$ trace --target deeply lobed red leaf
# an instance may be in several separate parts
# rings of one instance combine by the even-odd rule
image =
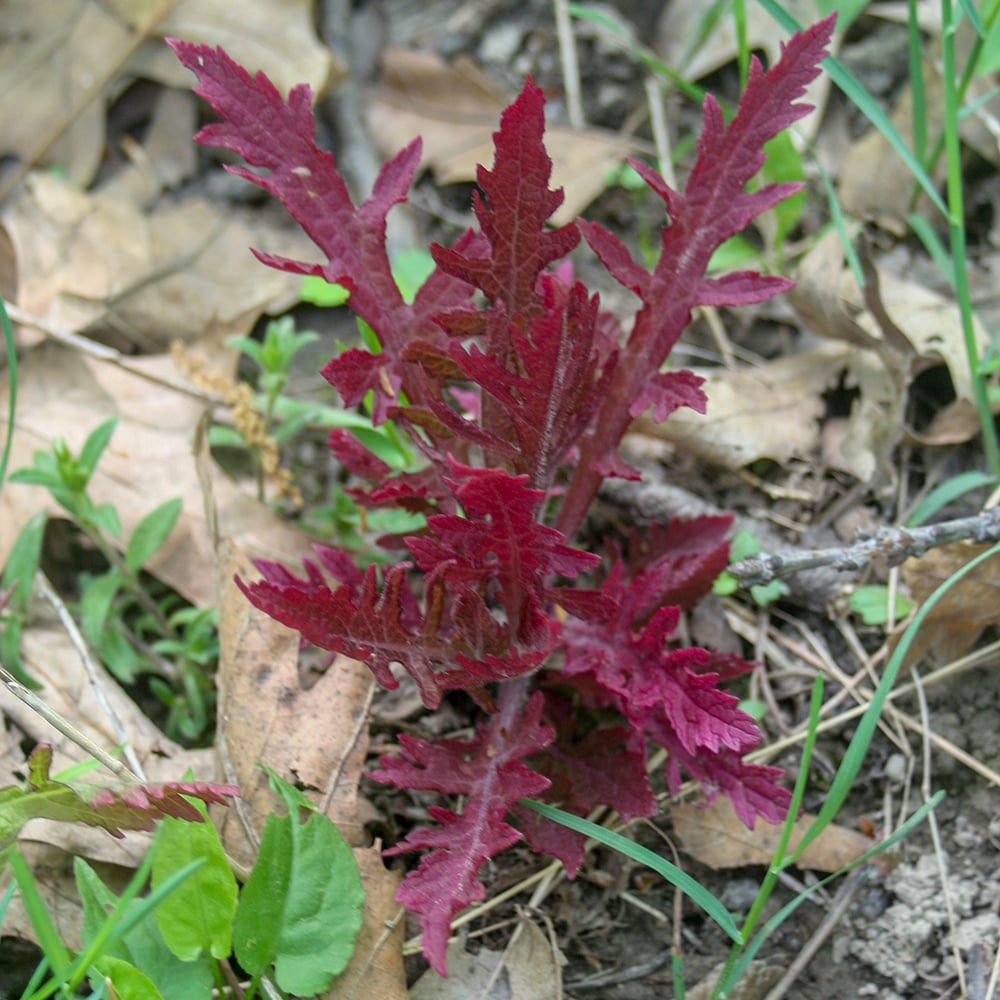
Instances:
[[[397,897],[402,904],[422,917],[424,951],[438,973],[446,975],[445,955],[452,918],[464,907],[483,898],[486,889],[476,877],[484,861],[521,839],[518,831],[504,821],[508,812],[519,799],[538,795],[550,785],[548,779],[530,769],[523,760],[544,749],[552,741],[553,731],[541,721],[543,695],[536,693],[521,707],[509,703],[487,720],[473,740],[428,742],[405,736],[400,738],[402,757],[382,757],[380,770],[372,774],[373,779],[402,788],[430,789],[467,797],[461,814],[433,806],[428,812],[440,826],[415,830],[388,854],[430,847],[417,869],[406,876]]]
[[[329,362],[322,371],[350,406],[373,394],[373,420],[395,419],[427,460],[423,468],[393,475],[346,434],[331,434],[330,446],[346,467],[373,486],[351,490],[368,507],[397,506],[427,515],[426,530],[398,540],[414,558],[382,571],[356,569],[345,554],[321,547],[301,578],[274,563],[258,562],[262,580],[239,584],[253,603],[319,646],[365,660],[383,686],[396,687],[393,663],[409,671],[429,708],[450,688],[467,689],[489,713],[472,740],[429,742],[401,736],[401,756],[384,758],[376,780],[465,798],[461,813],[432,806],[433,827],[414,832],[394,850],[430,850],[403,883],[398,899],[422,918],[424,954],[443,973],[450,919],[484,893],[477,874],[484,862],[522,836],[576,870],[583,859],[581,839],[517,804],[524,796],[541,795],[579,815],[604,802],[628,819],[656,808],[645,770],[646,738],[668,749],[667,783],[676,792],[684,772],[700,782],[709,796],[726,793],[745,822],[780,819],[789,799],[774,769],[744,762],[760,732],[717,682],[750,668],[740,658],[671,646],[681,609],[693,606],[727,563],[727,517],[672,523],[631,539],[627,563],[616,556],[599,589],[566,586],[600,561],[571,544],[604,475],[633,475],[616,451],[631,418],[649,409],[659,421],[681,406],[704,410],[701,382],[690,373],[660,371],[695,306],[757,302],[787,287],[785,279],[746,272],[708,278],[705,270],[716,247],[795,189],[773,184],[748,193],[744,187],[763,162],[762,144],[808,110],[799,100],[830,40],[832,17],[789,40],[778,63],[765,74],[755,60],[736,117],[726,126],[714,100],[707,97],[697,159],[684,191],[675,193],[649,166],[634,164],[669,213],[658,263],[650,272],[609,231],[585,221],[550,231],[546,224],[563,195],[550,189],[551,164],[543,146],[543,96],[530,80],[500,121],[493,168],[480,167],[474,209],[482,233],[467,232],[450,248],[432,247],[437,268],[409,306],[396,289],[385,247],[385,214],[405,196],[420,154],[415,142],[382,168],[370,198],[356,208],[330,154],[316,148],[309,91],[299,87],[284,101],[262,74],[253,78],[218,49],[172,42],[223,122],[203,129],[198,139],[233,149],[254,169],[228,168],[278,196],[326,256],[326,265],[308,265],[258,252],[271,267],[320,275],[349,287],[351,308],[373,328],[383,352],[350,349]],[[581,232],[610,273],[642,302],[627,340],[566,266],[548,270],[578,244]],[[616,710],[629,726],[601,723],[585,731],[556,690],[569,691],[583,709]],[[558,671],[549,657],[561,647],[565,657]]]

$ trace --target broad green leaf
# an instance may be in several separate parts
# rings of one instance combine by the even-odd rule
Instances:
[[[302,301],[323,307],[335,307],[344,305],[350,297],[349,290],[343,286],[327,282],[321,277],[314,275],[306,275],[302,280],[300,287],[300,296]]]
[[[183,504],[181,498],[175,498],[165,502],[146,515],[137,525],[128,543],[125,558],[128,569],[133,573],[137,573],[150,558],[157,552],[167,539],[174,527],[181,512]]]
[[[351,850],[327,816],[311,812],[303,823],[297,815],[301,802],[289,793],[296,791],[287,785],[281,792],[296,814],[268,815],[256,864],[241,894],[233,929],[234,951],[241,966],[253,976],[264,972],[273,964],[276,983],[287,992],[308,996],[324,990],[349,961],[361,923],[364,892]]]
[[[400,251],[393,256],[391,267],[395,281],[405,302],[412,303],[421,287],[434,270],[436,265],[428,250],[419,248]]]
[[[107,420],[94,429],[88,437],[77,460],[77,464],[88,477],[93,473],[117,426],[118,419],[114,417]]]
[[[156,921],[150,913],[136,922],[120,939],[109,944],[106,949],[107,955],[130,963],[143,971],[159,991],[156,995],[168,1000],[183,1000],[210,995],[213,980],[211,960],[206,956],[194,961],[183,961],[171,952],[158,929]],[[85,861],[76,857],[74,867],[78,893],[84,910],[83,943],[88,948],[104,931],[109,915],[119,904],[119,897],[109,890]],[[125,910],[130,923],[150,901],[134,899]],[[168,896],[159,906],[169,901],[172,896]]]
[[[801,158],[791,138],[790,132],[787,128],[763,145],[763,149],[767,156],[762,172],[767,181],[774,183],[805,182],[805,173]],[[789,233],[797,224],[805,207],[806,195],[804,189],[779,202],[772,210],[777,221],[777,226],[773,236],[773,246],[780,248]]]
[[[26,467],[12,472],[9,478],[9,482],[14,483],[40,485],[50,489],[57,489],[63,486],[62,480],[54,470],[36,467]]]
[[[91,975],[90,980],[93,989],[98,990],[109,983],[113,989],[116,1000],[164,1000],[163,995],[159,992],[151,979],[131,963],[123,959],[107,955],[93,963],[92,968],[96,969],[100,976]]]
[[[151,881],[154,888],[175,871],[195,859],[204,859],[204,865],[156,909],[156,922],[167,945],[176,956],[191,961],[207,949],[215,959],[227,958],[231,951],[231,929],[237,905],[237,885],[214,825],[207,820],[207,810],[195,804],[206,818],[206,822],[194,823],[172,818],[164,819]]]

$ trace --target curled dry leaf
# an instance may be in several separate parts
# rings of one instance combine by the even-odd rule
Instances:
[[[936,662],[947,663],[960,657],[974,646],[984,629],[1000,622],[1000,555],[986,560],[951,586],[927,614],[908,652],[906,664],[913,665],[929,654]],[[942,583],[976,556],[986,550],[987,546],[957,541],[932,549],[922,557],[908,559],[902,566],[903,579],[915,600],[921,604]]]
[[[11,197],[0,220],[8,238],[7,249],[14,257],[1,263],[16,276],[18,307],[62,331],[94,333],[125,350],[137,345],[145,351],[163,351],[174,338],[192,339],[208,332],[220,337],[247,333],[263,311],[278,312],[298,300],[298,280],[275,272],[257,273],[247,249],[250,245],[299,255],[308,253],[303,236],[278,227],[261,213],[213,205],[202,199],[162,202],[153,208],[125,199],[122,185],[93,193],[84,192],[53,175],[35,174]]]
[[[440,184],[475,180],[477,164],[491,162],[496,121],[511,98],[468,59],[459,58],[450,66],[434,54],[392,47],[384,53],[381,85],[370,95],[368,122],[381,155],[392,157],[414,138],[422,136],[424,161]],[[546,125],[545,144],[553,162],[552,187],[565,189],[565,200],[549,220],[555,227],[572,221],[607,186],[608,172],[621,163],[630,151],[630,143],[611,132],[595,128],[582,130]]]
[[[5,5],[0,32],[0,92],[5,96],[0,111],[0,154],[26,160],[37,146],[40,137],[65,128],[43,161],[61,166],[76,185],[85,186],[94,178],[105,147],[105,104],[119,94],[129,78],[142,77],[177,87],[188,87],[189,79],[159,40],[166,34],[224,46],[252,69],[263,69],[282,88],[306,79],[318,91],[332,74],[332,56],[316,37],[312,22],[312,0],[256,0],[252,16],[227,0],[187,0],[179,3],[83,0],[35,0]],[[149,39],[131,54],[137,29]]]
[[[889,456],[905,433],[904,412],[911,377],[920,369],[943,363],[947,368],[959,402],[972,403],[973,394],[959,312],[953,302],[923,286],[896,276],[862,256],[869,273],[868,292],[863,294],[846,264],[835,232],[818,242],[801,264],[796,286],[788,292],[788,299],[811,332],[852,346],[844,366],[844,386],[858,392],[841,445],[838,466],[866,483],[890,467]],[[986,351],[988,336],[977,321],[974,332],[981,353]],[[948,429],[953,438],[959,424],[953,422]]]
[[[720,797],[707,806],[688,804],[671,807],[671,817],[680,847],[692,857],[714,869],[733,868],[756,864],[768,864],[772,861],[782,827],[759,821],[751,831],[737,817],[729,800]],[[806,849],[795,866],[823,872],[832,872],[855,860],[873,846],[873,840],[859,833],[834,824],[827,827]],[[815,817],[804,814],[796,822],[791,841],[793,849]]]

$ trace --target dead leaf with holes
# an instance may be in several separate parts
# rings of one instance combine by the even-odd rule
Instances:
[[[191,77],[162,42],[164,36],[224,46],[238,62],[252,70],[264,70],[276,85],[286,91],[294,84],[307,81],[315,91],[323,89],[331,76],[344,74],[314,34],[311,0],[258,0],[249,8],[221,0],[11,0],[0,19],[0,92],[5,96],[0,111],[0,153],[29,162],[37,152],[45,164],[58,165],[75,185],[82,187],[93,181],[105,148],[105,108],[136,78],[152,79],[179,88],[190,88]],[[55,139],[48,151],[38,148],[41,136]]]
[[[914,373],[944,363],[959,401],[970,405],[974,399],[959,311],[954,302],[919,284],[901,278],[860,254],[869,277],[863,293],[845,263],[837,234],[831,233],[819,241],[800,264],[796,285],[786,296],[810,332],[852,346],[845,368],[845,388],[857,390],[858,396],[851,411],[836,465],[866,483],[891,469],[891,452],[908,431],[904,419],[907,392]],[[981,355],[989,341],[982,325],[975,321],[974,334]],[[952,420],[947,430],[952,438],[961,426],[973,430],[967,419],[963,424]]]
[[[469,59],[459,58],[450,66],[434,54],[392,47],[383,54],[383,72],[379,86],[371,92],[368,102],[368,123],[381,155],[391,157],[418,135],[423,138],[423,162],[431,168],[439,185],[475,180],[478,165],[494,162],[493,134],[500,114],[512,99]],[[546,127],[545,145],[554,165],[550,187],[564,189],[565,200],[551,219],[555,226],[573,221],[593,199],[607,187],[609,173],[625,159],[631,148],[627,141],[616,134],[596,128],[577,130],[559,125]]]
[[[709,805],[686,804],[672,806],[671,811],[672,823],[680,848],[700,862],[718,870],[760,864],[771,864],[783,827],[758,820],[753,830],[748,829],[736,815],[729,800],[720,796]],[[796,867],[823,872],[833,872],[856,860],[874,845],[874,841],[860,833],[831,823],[809,844],[795,863]],[[816,817],[803,814],[795,823],[789,848],[793,850]]]
[[[949,663],[971,650],[986,627],[1000,623],[1000,555],[995,555],[982,563],[951,585],[926,615],[908,651],[905,664],[912,665],[929,656],[937,664]],[[988,546],[965,542],[956,542],[936,547],[920,558],[910,558],[901,566],[902,577],[915,601],[921,604],[944,582],[976,556],[987,550]]]

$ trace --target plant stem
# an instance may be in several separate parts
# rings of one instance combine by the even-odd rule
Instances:
[[[961,316],[963,335],[972,383],[974,400],[980,418],[984,451],[988,468],[994,478],[1000,479],[1000,446],[987,395],[985,380],[979,369],[981,361],[975,335],[966,263],[966,243],[961,155],[958,131],[959,96],[956,84],[955,43],[956,22],[951,0],[941,0],[943,81],[945,110],[944,129],[947,170],[948,221],[953,271],[953,281]]]

